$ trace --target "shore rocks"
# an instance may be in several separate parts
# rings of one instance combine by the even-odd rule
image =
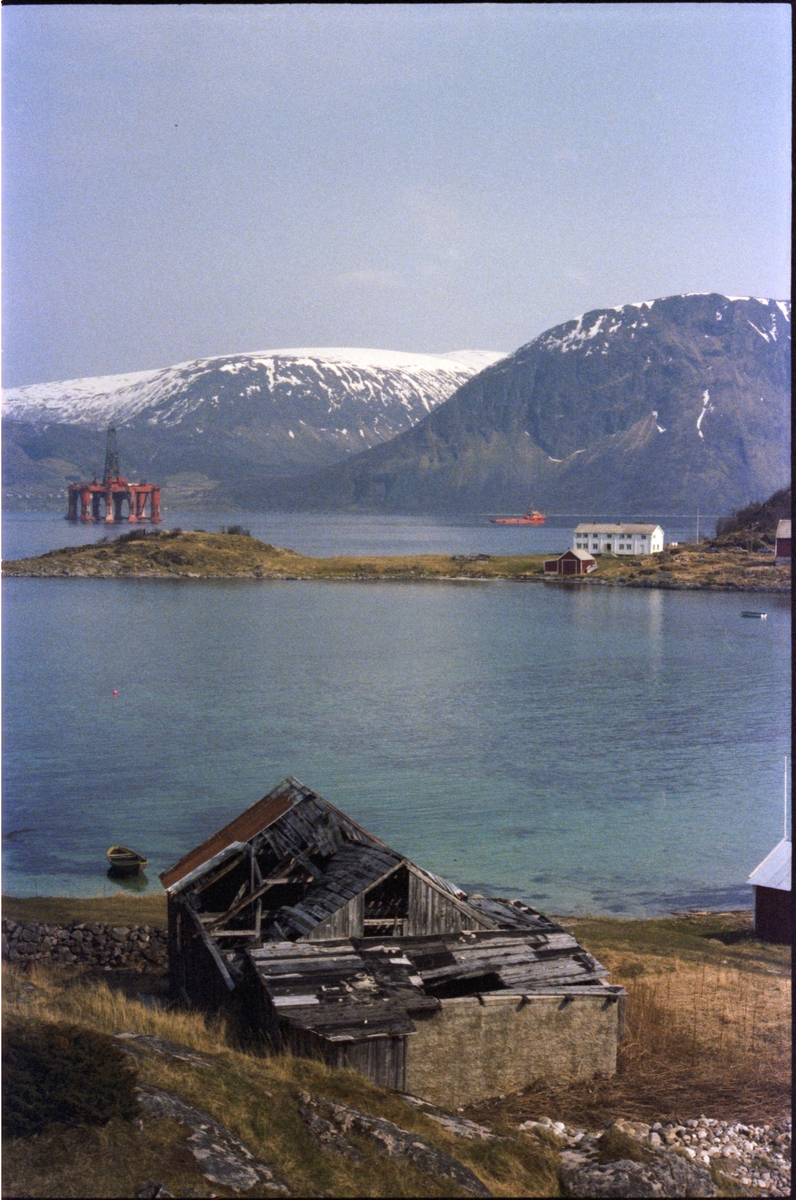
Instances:
[[[108,969],[125,969],[145,973],[165,970],[168,959],[166,930],[143,925],[130,927],[109,925],[96,922],[75,922],[62,926],[34,921],[17,922],[3,917],[2,958],[19,965],[36,962],[57,966],[87,966]]]
[[[367,1136],[386,1156],[409,1162],[422,1171],[438,1179],[449,1181],[471,1196],[489,1197],[493,1195],[472,1171],[454,1158],[435,1147],[418,1135],[405,1130],[387,1120],[371,1116],[347,1105],[334,1102],[303,1092],[298,1095],[299,1110],[306,1127],[324,1149],[336,1150],[351,1157],[351,1151],[358,1152],[345,1136],[353,1132]]]
[[[548,1118],[524,1122],[519,1128],[524,1132],[544,1131],[547,1137],[555,1133],[562,1152],[562,1183],[569,1196],[715,1196],[710,1172],[711,1166],[755,1197],[782,1197],[791,1195],[791,1121],[752,1125],[717,1120],[703,1116],[680,1123],[646,1123],[627,1120],[616,1121],[607,1129],[639,1142],[639,1157],[646,1161],[629,1161],[630,1156],[605,1163],[600,1144],[604,1133],[572,1128]],[[708,1187],[713,1190],[693,1190]]]
[[[244,1144],[229,1131],[207,1114],[198,1110],[181,1099],[154,1086],[143,1086],[136,1089],[139,1101],[148,1114],[156,1118],[168,1118],[188,1127],[191,1131],[187,1144],[202,1174],[212,1183],[220,1184],[235,1192],[245,1192],[255,1187],[260,1190],[288,1194],[288,1189],[268,1165],[256,1159]]]

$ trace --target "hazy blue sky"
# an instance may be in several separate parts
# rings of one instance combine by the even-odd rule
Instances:
[[[364,346],[430,352],[469,348],[511,351],[551,325],[596,307],[694,291],[787,298],[790,260],[790,8],[783,4],[642,4],[611,5],[25,6],[4,8],[4,360],[6,385],[151,368],[212,354],[293,346]]]

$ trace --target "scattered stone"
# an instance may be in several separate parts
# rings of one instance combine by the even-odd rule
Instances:
[[[559,1137],[568,1190],[571,1196],[688,1196],[715,1195],[715,1191],[666,1191],[677,1184],[671,1180],[684,1168],[691,1173],[689,1187],[704,1189],[709,1167],[713,1166],[734,1183],[751,1190],[756,1198],[790,1196],[792,1122],[788,1119],[777,1124],[750,1126],[703,1117],[683,1123],[647,1123],[620,1119],[599,1132],[564,1127],[547,1117],[523,1122],[518,1129],[525,1133],[541,1132]],[[604,1135],[614,1130],[639,1142],[638,1152],[628,1153],[631,1148],[626,1141],[624,1154],[617,1145],[617,1162],[606,1162]],[[659,1165],[662,1161],[670,1165],[661,1172]],[[643,1174],[652,1165],[652,1175]]]
[[[138,1200],[165,1200],[165,1198],[173,1198],[173,1193],[169,1192],[163,1185],[153,1180],[148,1180],[136,1194]]]
[[[650,1197],[716,1197],[717,1191],[709,1173],[684,1161],[679,1155],[666,1151],[655,1154],[653,1162],[643,1163],[623,1159],[609,1164],[594,1163],[566,1151],[562,1155],[560,1178],[567,1195],[574,1198],[621,1197],[643,1198]]]
[[[344,1104],[329,1101],[303,1092],[298,1098],[304,1112],[319,1116],[346,1134],[353,1132],[369,1137],[381,1151],[390,1157],[410,1162],[424,1172],[438,1178],[452,1181],[468,1194],[483,1197],[493,1195],[471,1170],[418,1135],[402,1129],[390,1121],[370,1116]]]
[[[217,1065],[217,1057],[193,1049],[184,1045],[157,1036],[131,1032],[124,1032],[116,1035],[116,1039],[124,1042],[124,1049],[136,1057],[145,1057],[148,1052],[173,1060],[182,1061],[194,1066],[205,1067]]]
[[[428,1102],[408,1094],[402,1094],[402,1098],[410,1105],[441,1125],[449,1132],[456,1136],[472,1140],[511,1140],[500,1138],[485,1127],[462,1117],[452,1115],[444,1112]]]
[[[236,1192],[246,1192],[256,1186],[273,1192],[288,1194],[288,1187],[278,1179],[272,1169],[254,1157],[242,1142],[210,1116],[194,1108],[179,1098],[158,1088],[148,1085],[135,1088],[140,1104],[152,1117],[175,1120],[191,1129],[187,1144],[197,1163],[202,1174],[211,1182],[225,1186]]]

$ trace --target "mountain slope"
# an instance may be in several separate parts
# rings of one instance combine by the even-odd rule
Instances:
[[[391,351],[352,349],[307,349],[221,356],[154,371],[27,386],[4,392],[4,488],[62,489],[67,478],[92,475],[103,463],[105,431],[110,424],[117,425],[123,473],[168,482],[170,476],[187,473],[225,491],[242,476],[286,475],[336,462],[392,437],[417,423],[480,369],[501,357],[491,352],[465,351],[442,355],[414,355]]]
[[[698,504],[719,513],[769,494],[789,480],[790,303],[701,294],[678,296],[592,312],[550,330],[474,377],[419,425],[387,443],[303,482],[301,495],[289,486],[248,488],[248,504],[398,512],[475,512],[524,509],[531,501],[538,507],[629,515],[633,511],[693,511]]]

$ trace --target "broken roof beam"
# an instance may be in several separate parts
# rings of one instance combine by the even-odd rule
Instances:
[[[246,858],[248,853],[248,843],[237,841],[231,843],[166,889],[170,895],[175,896],[195,883],[195,892],[200,892],[222,877]]]
[[[288,875],[300,856],[295,856],[291,859],[282,861],[276,871],[276,878],[271,876],[257,888],[232,904],[208,929],[211,933],[244,910],[255,901],[260,898],[272,887],[288,881],[281,876]],[[314,877],[310,873],[310,880]]]
[[[223,978],[228,990],[233,991],[236,985],[230,974],[229,970],[213,940],[192,908],[187,909],[193,918],[201,940],[211,956]]]

